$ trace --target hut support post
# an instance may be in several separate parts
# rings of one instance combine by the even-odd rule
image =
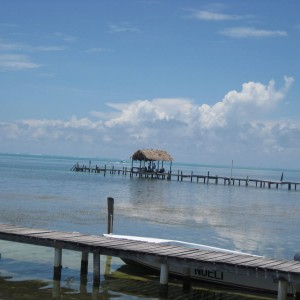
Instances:
[[[55,248],[54,265],[53,280],[57,280],[60,281],[61,279],[62,260],[62,249],[60,248]]]
[[[168,180],[171,180],[172,174],[172,170],[171,172],[172,168],[172,160],[170,163],[170,169],[169,173],[170,171],[168,178]]]
[[[278,282],[278,289],[277,300],[286,300],[287,298],[287,282],[285,280],[281,279]]]

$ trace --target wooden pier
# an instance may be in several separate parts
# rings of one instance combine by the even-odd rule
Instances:
[[[218,270],[222,269],[234,276],[249,276],[249,281],[252,275],[263,281],[267,278],[272,278],[278,284],[278,300],[286,299],[287,295],[288,286],[292,285],[296,291],[300,283],[300,261],[294,261],[273,259],[255,256],[246,256],[237,254],[187,248],[178,246],[167,245],[123,239],[118,239],[102,236],[84,234],[77,232],[67,232],[44,229],[29,228],[6,224],[0,224],[0,240],[50,247],[54,248],[54,264],[53,279],[57,281],[61,280],[62,252],[63,249],[78,251],[82,252],[81,261],[81,275],[87,274],[88,258],[89,253],[93,253],[93,280],[94,286],[100,286],[100,255],[112,256],[129,259],[141,259],[151,262],[159,263],[161,267],[160,280],[161,286],[164,287],[168,285],[168,273],[169,267],[173,264],[179,265],[187,269],[196,268],[203,270],[212,274]],[[296,300],[300,296],[296,293]]]
[[[88,166],[76,164],[71,168],[71,171],[80,172],[96,173],[98,174],[102,173],[106,177],[106,174],[116,175],[123,175],[127,176],[134,177],[157,179],[162,179],[182,181],[186,181],[209,184],[210,183],[217,184],[245,186],[251,186],[263,188],[283,188],[287,190],[297,190],[297,187],[300,186],[300,182],[283,181],[279,180],[279,181],[263,179],[256,179],[247,177],[245,178],[241,178],[221,176],[212,176],[209,172],[204,175],[197,175],[192,172],[189,174],[185,174],[181,171],[178,170],[176,173],[172,172],[152,172],[147,171],[143,168],[139,168],[135,167],[133,168],[121,167],[123,168],[107,167],[106,165],[102,166],[97,166],[93,167],[90,165]]]

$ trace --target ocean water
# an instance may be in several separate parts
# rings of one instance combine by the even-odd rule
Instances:
[[[107,232],[107,197],[113,197],[115,201],[114,233],[120,234],[166,238],[204,244],[276,258],[293,259],[294,254],[300,249],[299,235],[300,221],[300,185],[297,190],[284,188],[263,188],[252,186],[220,184],[171,180],[156,180],[120,175],[71,172],[71,167],[75,164],[96,165],[119,168],[131,166],[131,162],[96,158],[57,157],[44,155],[0,154],[0,222],[23,226],[66,231],[75,231],[92,234],[101,234]],[[62,279],[59,289],[55,289],[52,280],[54,249],[0,241],[0,299],[19,299],[20,294],[27,295],[27,299],[52,299],[57,293],[64,299],[109,299],[113,298],[128,299],[158,299],[155,286],[156,281],[127,268],[119,258],[101,257],[101,289],[93,292],[91,272],[88,276],[88,283],[82,288],[79,275],[80,263],[80,253],[69,251],[63,251],[63,264]],[[283,172],[285,181],[300,182],[300,170],[261,169],[233,166],[213,166],[173,163],[172,169],[174,173],[181,171],[185,174],[193,174],[227,176],[245,178],[279,180]],[[207,293],[220,293],[209,289],[196,291],[201,299],[214,299]],[[173,296],[181,299],[179,289],[175,282],[172,286]],[[227,294],[222,292],[225,300]]]

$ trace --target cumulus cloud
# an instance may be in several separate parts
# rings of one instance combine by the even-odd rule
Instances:
[[[128,103],[107,103],[112,112],[106,113],[93,111],[90,117],[78,119],[75,115],[69,120],[22,120],[11,123],[0,123],[0,145],[10,140],[33,141],[37,143],[48,141],[55,143],[67,143],[76,147],[83,142],[91,149],[102,149],[107,145],[108,155],[115,151],[122,153],[127,149],[130,154],[134,149],[146,147],[170,149],[173,155],[179,160],[185,160],[200,153],[203,159],[210,156],[237,155],[246,155],[252,153],[281,155],[281,153],[298,155],[300,147],[300,122],[290,120],[273,120],[269,118],[271,112],[277,108],[286,95],[293,82],[293,78],[285,76],[282,88],[277,88],[274,79],[266,84],[258,82],[250,82],[244,83],[239,91],[230,91],[219,101],[212,105],[195,103],[192,99],[178,98],[160,98],[149,100],[145,99],[133,101]]]

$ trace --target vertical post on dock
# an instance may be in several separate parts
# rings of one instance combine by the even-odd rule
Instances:
[[[286,280],[282,279],[279,279],[278,284],[278,291],[277,300],[286,300],[287,298],[287,284]]]
[[[114,198],[110,197],[108,197],[107,200],[108,217],[107,233],[110,234],[113,232],[113,224],[114,208]]]
[[[83,250],[82,253],[81,260],[81,264],[80,275],[83,276],[87,275],[88,271],[88,260],[89,252],[85,250]]]
[[[162,263],[160,267],[160,296],[166,298],[168,293],[168,286],[169,270],[168,265],[166,263]]]
[[[94,287],[98,287],[100,284],[100,254],[99,249],[95,249],[93,253],[93,285]]]
[[[233,165],[233,161],[232,159],[231,169],[230,182],[231,184],[232,179]]]
[[[183,290],[186,291],[190,289],[191,287],[190,269],[189,267],[184,267],[183,270],[184,277],[183,278]]]
[[[60,281],[61,279],[61,274],[62,264],[61,266],[62,260],[62,249],[60,248],[55,248],[54,266],[53,279],[53,280],[57,280]]]

